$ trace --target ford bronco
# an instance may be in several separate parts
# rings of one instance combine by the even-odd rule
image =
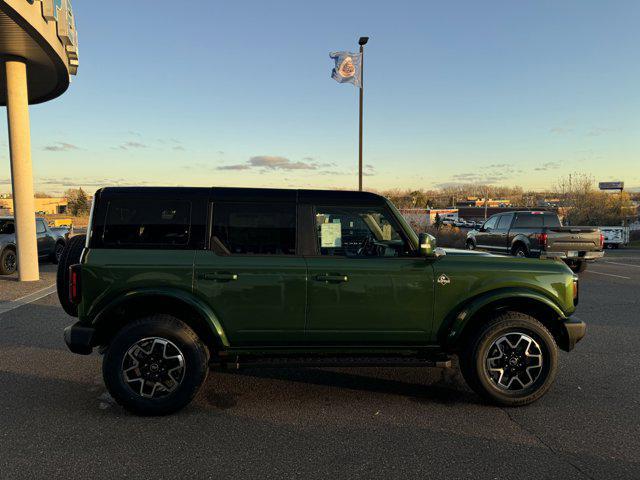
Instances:
[[[103,374],[106,387],[117,402],[138,415],[159,415],[176,411],[191,402],[208,374],[209,367],[372,366],[450,367],[452,356],[458,355],[462,374],[471,388],[487,401],[506,406],[524,405],[539,399],[552,385],[558,369],[558,348],[569,351],[585,334],[585,324],[572,316],[578,302],[578,280],[564,263],[496,256],[486,253],[436,248],[433,236],[415,234],[390,201],[370,192],[226,188],[122,188],[104,188],[96,192],[87,237],[72,237],[62,255],[57,289],[64,309],[79,320],[65,329],[64,338],[71,352],[88,355],[96,348],[104,354]]]

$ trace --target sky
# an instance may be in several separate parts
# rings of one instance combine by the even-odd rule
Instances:
[[[580,0],[546,1],[299,1],[178,2],[163,0],[73,1],[79,38],[80,68],[68,91],[56,100],[30,107],[35,190],[57,193],[79,185],[90,191],[109,185],[250,186],[296,188],[357,188],[358,90],[351,85],[332,81],[330,51],[357,49],[358,36],[369,35],[364,64],[364,189],[435,188],[452,184],[482,182],[540,190],[552,188],[559,178],[575,171],[591,175],[597,180],[624,180],[628,188],[640,188],[640,29],[640,2]],[[11,190],[6,120],[0,120],[0,193]]]

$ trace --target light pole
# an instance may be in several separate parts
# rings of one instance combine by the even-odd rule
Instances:
[[[366,45],[370,37],[360,37],[358,42],[360,46],[360,81],[359,104],[359,191],[362,191],[363,187],[363,91],[364,83],[363,79],[364,67],[364,45]]]

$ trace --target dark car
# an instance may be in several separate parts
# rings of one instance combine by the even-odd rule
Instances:
[[[82,236],[71,238],[59,265],[59,297],[65,310],[79,320],[65,330],[65,342],[74,353],[104,352],[103,369],[105,383],[112,396],[127,409],[140,414],[169,414],[192,400],[206,376],[210,364],[232,368],[263,366],[278,367],[307,366],[451,366],[450,356],[458,354],[465,379],[482,397],[502,405],[523,405],[539,399],[549,388],[557,372],[558,348],[569,351],[585,334],[585,324],[571,316],[578,302],[578,280],[564,264],[494,256],[487,253],[436,249],[433,237],[416,234],[386,198],[366,192],[224,188],[106,188],[96,192],[86,242]]]
[[[44,218],[36,217],[36,230],[38,257],[41,259],[48,259],[57,264],[68,239],[69,229],[63,227],[57,228],[53,228],[49,226]],[[0,275],[9,275],[13,273],[17,270],[17,253],[15,223],[14,217],[0,217]]]
[[[522,257],[562,259],[575,272],[581,272],[586,268],[586,264],[603,256],[603,235],[597,227],[578,227],[571,226],[563,227],[556,213],[547,211],[517,211],[496,214],[490,217],[479,229],[467,233],[466,247],[471,250],[478,249]]]

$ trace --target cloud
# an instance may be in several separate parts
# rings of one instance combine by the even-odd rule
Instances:
[[[560,168],[561,164],[558,162],[547,162],[538,167],[534,168],[534,171],[543,171],[554,170]]]
[[[37,177],[34,183],[38,185],[55,186],[59,186],[65,188],[76,187],[80,186],[89,187],[118,186],[137,186],[150,184],[150,182],[144,181],[138,181],[132,182],[129,180],[122,178],[108,178],[86,177]]]
[[[171,148],[175,151],[184,151],[186,150],[183,146],[179,145],[177,145]]]
[[[42,148],[46,151],[58,152],[75,150],[79,150],[79,147],[73,144],[68,143],[64,142],[54,142],[54,144],[48,145]]]
[[[249,165],[245,164],[236,164],[234,165],[228,165],[220,166],[215,169],[219,170],[247,170],[251,168]]]
[[[509,164],[503,163],[498,164],[492,164],[484,166],[480,166],[475,170],[471,172],[465,172],[452,175],[449,181],[438,184],[435,187],[442,188],[455,187],[463,185],[478,184],[482,185],[499,183],[507,181],[515,176],[523,173],[523,171]]]
[[[598,136],[613,131],[613,129],[604,127],[595,127],[588,131],[586,135],[591,137]]]
[[[559,135],[571,133],[573,130],[572,128],[566,127],[557,126],[550,129],[550,133]]]
[[[148,146],[147,145],[140,142],[134,141],[128,141],[118,146],[120,149],[124,150],[135,149],[139,149],[148,148]]]
[[[317,164],[302,162],[303,161],[293,162],[287,158],[278,156],[261,155],[252,157],[245,163],[230,165],[225,165],[217,167],[217,170],[246,170],[252,168],[257,168],[264,172],[270,170],[315,170],[319,167]]]
[[[291,162],[288,158],[277,156],[269,156],[264,155],[260,156],[255,156],[250,158],[248,162],[251,166],[277,170],[277,169],[286,170],[315,169],[317,167],[309,163],[301,162]]]

